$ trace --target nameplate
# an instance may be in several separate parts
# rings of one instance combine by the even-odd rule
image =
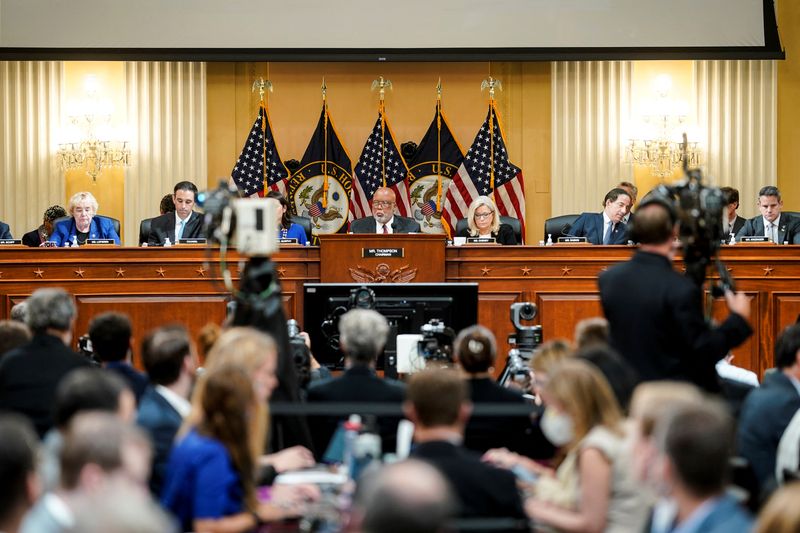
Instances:
[[[771,242],[768,237],[764,236],[743,236],[739,242],[756,243],[767,243]]]
[[[404,248],[362,248],[362,258],[400,258],[404,257]]]
[[[112,239],[87,239],[85,243],[87,245],[116,245],[115,241]]]
[[[587,237],[574,237],[570,236],[568,237],[558,237],[557,242],[560,243],[572,244],[579,243],[587,243]]]
[[[466,241],[467,244],[496,244],[496,239],[491,237],[468,237]]]
[[[22,243],[21,239],[0,239],[0,245],[21,245]]]
[[[178,244],[185,245],[185,244],[194,245],[201,244],[199,245],[204,245],[208,242],[206,238],[187,238],[185,239],[180,239],[178,240]]]
[[[297,238],[281,238],[277,241],[281,244],[295,244],[295,245],[299,244],[299,243]]]

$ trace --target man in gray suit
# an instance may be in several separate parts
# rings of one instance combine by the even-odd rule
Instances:
[[[419,224],[411,218],[395,215],[396,197],[394,191],[386,187],[381,187],[375,190],[372,200],[372,209],[373,215],[352,221],[350,229],[353,234],[365,234],[417,233],[421,231]]]
[[[761,215],[748,220],[736,235],[737,242],[743,237],[752,236],[767,236],[770,241],[779,243],[800,244],[800,220],[787,214],[781,214],[783,203],[779,190],[774,186],[765,186],[760,189],[758,197],[758,205]]]

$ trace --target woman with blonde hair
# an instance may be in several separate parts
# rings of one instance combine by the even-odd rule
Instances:
[[[471,237],[494,238],[497,243],[505,245],[514,245],[518,244],[516,237],[513,230],[510,225],[501,223],[500,218],[500,214],[492,199],[486,196],[480,196],[472,201],[468,209],[467,217],[468,227],[461,231],[458,236],[463,237]]]
[[[794,533],[800,530],[800,506],[798,502],[800,498],[800,482],[793,482],[781,488],[772,495],[760,513],[754,529],[755,533]]]
[[[111,239],[119,246],[120,238],[111,219],[97,215],[98,203],[94,196],[89,192],[79,192],[70,197],[68,210],[71,218],[55,224],[52,234],[49,238],[49,242],[53,242],[57,247],[75,243],[82,245],[89,239]]]

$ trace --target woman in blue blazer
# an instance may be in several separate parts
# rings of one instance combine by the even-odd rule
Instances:
[[[87,239],[113,239],[116,245],[120,245],[120,239],[111,220],[101,216],[97,216],[98,204],[94,196],[88,192],[79,192],[72,196],[69,202],[69,212],[72,217],[68,220],[64,220],[56,224],[48,241],[55,243],[59,247],[76,242],[80,245],[85,244]]]
[[[297,239],[297,243],[301,245],[308,245],[308,239],[304,229],[298,224],[291,222],[291,217],[289,213],[289,203],[285,196],[279,192],[275,191],[270,191],[265,197],[276,199],[280,203],[280,207],[279,211],[280,215],[279,219],[278,236],[279,239]]]

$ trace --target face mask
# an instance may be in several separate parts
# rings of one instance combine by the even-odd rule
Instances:
[[[544,435],[553,445],[560,447],[570,443],[574,437],[574,428],[572,419],[569,415],[559,412],[552,408],[547,408],[544,413],[541,422],[541,428]]]

